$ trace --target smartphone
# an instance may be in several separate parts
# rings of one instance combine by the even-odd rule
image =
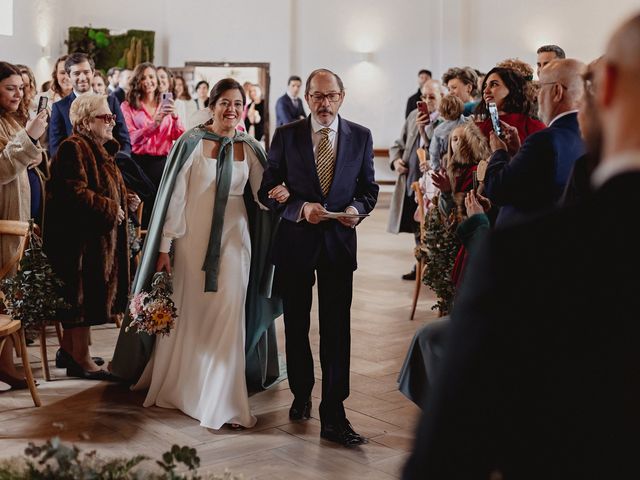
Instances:
[[[416,105],[418,110],[420,114],[427,114],[427,124],[431,123],[430,122],[430,117],[428,109],[426,102],[422,101],[417,101]]]
[[[165,92],[161,93],[161,103],[164,105],[169,104],[173,98],[173,94],[170,92]]]
[[[478,178],[477,173],[475,170],[473,173],[473,189],[475,194],[479,193],[478,192]]]
[[[497,136],[501,138],[502,134],[499,116],[498,110],[496,104],[493,102],[488,103],[488,108],[493,128],[494,131]]]
[[[48,102],[48,97],[44,96],[41,96],[39,99],[38,107],[37,108],[37,112],[38,114],[43,110],[47,108]]]

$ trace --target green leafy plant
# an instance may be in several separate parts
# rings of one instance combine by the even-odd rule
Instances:
[[[423,253],[426,268],[423,278],[423,283],[432,288],[438,298],[437,303],[431,308],[438,310],[440,315],[447,315],[451,310],[455,294],[455,286],[452,280],[452,272],[456,257],[460,247],[460,242],[455,233],[455,227],[438,208],[430,208],[426,215],[426,227],[423,242],[425,246]]]
[[[212,475],[202,476],[198,475],[197,470],[200,464],[200,460],[195,449],[184,446],[173,445],[170,451],[164,453],[161,461],[155,462],[160,470],[154,471],[143,468],[142,463],[151,459],[142,455],[136,455],[129,458],[101,459],[94,450],[83,454],[76,446],[67,446],[56,437],[41,445],[29,444],[25,451],[25,457],[15,458],[0,462],[0,480],[15,480],[19,479],[32,480],[206,480],[241,480],[227,471],[221,476]],[[186,467],[187,473],[182,474],[177,471]]]
[[[54,273],[47,257],[42,250],[42,240],[34,232],[34,225],[32,219],[29,223],[28,243],[20,262],[18,271],[14,276],[4,279],[0,283],[0,288],[4,295],[4,303],[8,314],[15,320],[21,321],[25,329],[30,330],[39,329],[44,323],[53,319],[58,309],[69,308],[58,293],[63,284]]]

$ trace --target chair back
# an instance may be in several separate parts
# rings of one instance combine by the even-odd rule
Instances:
[[[419,221],[421,237],[422,239],[424,237],[425,223],[425,218],[424,201],[423,194],[418,181],[411,183],[411,187],[414,192],[414,195],[417,200],[418,205],[417,210],[419,218]]]
[[[29,223],[27,222],[11,220],[0,220],[0,236],[15,236],[19,237],[19,242],[18,247],[14,255],[2,265],[0,265],[0,280],[4,278],[14,271],[14,267],[17,267],[23,255],[25,249],[29,231]]]

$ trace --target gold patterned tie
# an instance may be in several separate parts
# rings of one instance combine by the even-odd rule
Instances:
[[[319,132],[322,136],[317,148],[317,171],[323,195],[327,196],[332,182],[334,171],[334,153],[329,138],[330,128],[322,128]]]

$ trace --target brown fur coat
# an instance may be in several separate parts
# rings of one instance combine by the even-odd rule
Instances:
[[[126,198],[126,188],[113,156],[118,150],[117,142],[109,141],[103,147],[87,136],[74,134],[61,144],[51,166],[51,178],[48,185],[44,238],[45,250],[56,273],[65,284],[63,291],[64,298],[72,307],[70,311],[61,312],[59,319],[68,321],[68,325],[85,326],[101,324],[110,321],[114,315],[125,311],[129,287],[129,259],[126,220],[118,226],[117,217],[120,206],[127,213]]]

